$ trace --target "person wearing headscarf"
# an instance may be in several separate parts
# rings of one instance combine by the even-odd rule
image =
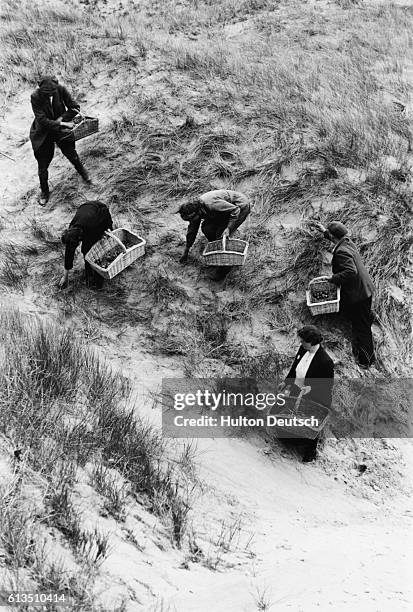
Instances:
[[[65,157],[69,160],[86,183],[91,184],[89,176],[76,151],[74,139],[70,135],[70,131],[73,127],[72,119],[79,113],[80,105],[72,97],[67,88],[60,84],[55,76],[43,76],[40,80],[37,89],[31,94],[31,105],[35,117],[30,130],[30,138],[34,154],[38,164],[38,173],[41,191],[39,203],[44,206],[49,199],[50,193],[48,181],[48,169],[54,155],[55,143],[59,147]]]
[[[60,288],[67,287],[69,276],[69,272],[73,267],[75,251],[80,243],[82,243],[81,250],[84,257],[96,242],[102,238],[106,230],[113,230],[113,225],[112,218],[108,208],[105,204],[99,201],[88,201],[80,206],[77,211],[68,228],[63,233],[61,238],[62,242],[65,246],[64,274],[59,283]],[[89,263],[85,259],[85,266],[86,282],[88,286],[93,286],[96,288],[101,288],[103,284],[103,280],[92,268]]]
[[[325,237],[334,243],[332,262],[332,275],[326,279],[341,288],[340,311],[350,320],[352,327],[352,348],[357,364],[365,370],[375,363],[375,354],[371,326],[373,321],[372,310],[372,298],[374,291],[374,284],[363,262],[356,246],[349,236],[348,230],[342,223],[335,221],[330,223],[325,227],[318,222],[312,224],[323,232]]]

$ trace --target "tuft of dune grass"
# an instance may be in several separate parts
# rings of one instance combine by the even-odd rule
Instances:
[[[112,370],[110,366],[76,339],[72,331],[28,319],[16,312],[2,314],[1,332],[4,350],[0,365],[0,432],[23,450],[27,464],[50,482],[50,494],[45,498],[51,512],[50,521],[71,543],[74,549],[83,554],[92,555],[94,564],[104,555],[105,545],[99,535],[84,534],[71,500],[77,470],[94,460],[102,461],[100,470],[115,465],[119,473],[129,484],[131,495],[136,496],[171,527],[171,538],[177,545],[181,545],[190,504],[186,489],[182,492],[180,476],[173,464],[168,462],[166,444],[159,433],[136,417],[130,401],[128,381]],[[116,500],[112,497],[112,507]]]

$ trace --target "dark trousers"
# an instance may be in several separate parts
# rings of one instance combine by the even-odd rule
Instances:
[[[343,309],[344,314],[349,318],[352,326],[352,337],[353,353],[356,359],[361,365],[368,366],[372,365],[375,361],[374,347],[371,327],[373,320],[371,311],[372,297],[355,303],[346,305]]]
[[[39,148],[33,152],[38,164],[38,174],[42,193],[48,196],[49,195],[48,174],[48,168],[54,156],[55,144],[55,140],[50,136],[48,136]],[[59,147],[65,157],[70,161],[81,176],[85,178],[87,177],[86,171],[80,160],[75,148],[75,142],[56,141],[57,146]]]
[[[320,433],[316,438],[312,439],[308,438],[280,438],[289,446],[297,447],[300,453],[301,451],[303,462],[312,461],[316,459],[317,455],[317,450]],[[293,383],[289,384],[291,401],[287,397],[287,407],[294,410],[296,399],[302,389]]]

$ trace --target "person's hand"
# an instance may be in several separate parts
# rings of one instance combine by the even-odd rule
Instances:
[[[326,227],[320,222],[316,220],[313,220],[309,222],[309,226],[310,225],[316,229],[324,233],[326,231]]]
[[[311,390],[311,386],[305,386],[303,387],[302,387],[301,391],[302,395],[307,395]]]
[[[74,125],[74,123],[72,122],[61,122],[61,126],[68,129],[73,129]]]
[[[229,228],[226,228],[223,233],[222,236],[223,237],[224,237],[228,238],[230,234],[230,232]]]
[[[283,389],[282,390],[282,394],[286,397],[290,397],[291,391],[291,389],[289,385],[285,385]]]
[[[59,282],[59,288],[62,289],[66,288],[68,285],[68,274],[66,271],[65,273],[62,277]]]

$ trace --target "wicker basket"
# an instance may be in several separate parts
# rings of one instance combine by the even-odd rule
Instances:
[[[111,232],[106,232],[106,237],[97,242],[86,254],[85,259],[96,272],[105,279],[111,279],[122,271],[137,259],[144,255],[146,241],[136,234],[124,228],[119,228]],[[107,268],[101,268],[96,262],[117,245],[121,245],[124,250]],[[126,241],[134,245],[126,248],[122,241]]]
[[[207,265],[216,266],[242,266],[245,262],[248,249],[248,242],[242,240],[223,237],[221,239],[214,241],[208,243],[203,253],[204,260]]]
[[[285,406],[282,413],[278,413],[274,416],[281,419],[288,419],[293,417],[305,419],[313,417],[318,420],[318,425],[310,426],[312,425],[291,425],[269,427],[269,429],[275,431],[277,437],[282,438],[298,437],[299,438],[313,439],[317,438],[325,426],[329,418],[329,410],[324,406],[311,400],[306,399],[301,392],[297,397],[287,397]]]
[[[67,135],[62,137],[61,140],[68,138],[75,141],[82,139],[99,131],[99,120],[95,118],[83,116],[78,116],[73,119],[74,126]]]
[[[340,288],[333,284],[327,281],[325,277],[317,277],[309,282],[308,289],[306,292],[306,301],[312,315],[326,314],[339,312],[340,300]],[[316,287],[321,289],[324,288],[334,288],[336,293],[336,299],[319,302],[312,302],[312,296],[311,289]]]

